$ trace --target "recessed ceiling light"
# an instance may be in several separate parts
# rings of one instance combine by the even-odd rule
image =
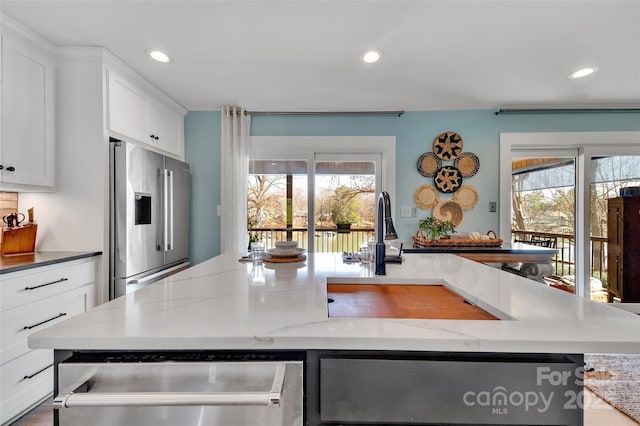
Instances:
[[[586,67],[588,68],[583,68],[573,72],[567,76],[570,79],[576,79],[585,77],[594,73],[599,69],[595,67]]]
[[[165,63],[170,62],[170,59],[168,55],[161,51],[157,50],[148,50],[148,55],[153,59],[159,62]]]
[[[377,50],[369,50],[365,52],[361,55],[361,60],[366,63],[374,63],[378,61],[382,58],[383,55],[381,51]]]

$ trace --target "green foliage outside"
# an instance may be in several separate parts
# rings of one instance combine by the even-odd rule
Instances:
[[[360,220],[359,216],[360,204],[357,197],[358,193],[343,184],[335,189],[335,193],[331,200],[331,216],[334,223],[339,224],[356,223]]]

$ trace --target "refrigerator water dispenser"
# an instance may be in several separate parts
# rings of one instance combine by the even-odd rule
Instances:
[[[151,194],[135,193],[135,225],[144,225],[151,224],[151,205],[152,199]]]

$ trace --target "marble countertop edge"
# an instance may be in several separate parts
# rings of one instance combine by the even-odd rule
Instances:
[[[354,349],[485,352],[517,352],[546,353],[573,352],[640,353],[640,316],[575,296],[500,270],[450,254],[412,254],[401,264],[387,265],[387,276],[375,276],[370,266],[342,263],[339,255],[311,254],[304,263],[275,265],[257,268],[250,264],[237,262],[238,255],[229,254],[212,259],[141,290],[97,307],[90,311],[32,334],[28,344],[33,348],[46,348],[88,350],[249,350]],[[337,279],[358,283],[444,283],[478,306],[504,314],[509,319],[498,321],[328,318],[326,284]]]

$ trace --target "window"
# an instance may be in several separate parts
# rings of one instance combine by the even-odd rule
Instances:
[[[265,242],[267,248],[273,248],[276,241],[290,240],[298,242],[298,246],[307,249],[308,200],[307,187],[307,162],[303,160],[291,160],[271,159],[269,160],[250,160],[249,168],[247,197],[248,227],[250,242],[257,240]]]
[[[575,274],[576,252],[575,248],[576,216],[575,192],[576,184],[576,166],[577,150],[546,150],[545,158],[537,156],[538,151],[512,150],[512,192],[511,199],[512,241],[557,249],[552,263],[554,274],[544,279],[548,284],[558,289],[570,292],[575,292],[572,279]]]
[[[598,174],[605,168],[618,180],[626,179],[632,181],[636,177],[634,172],[629,175],[623,168],[604,161],[601,157],[640,156],[640,132],[565,132],[561,133],[550,132],[546,133],[504,133],[500,135],[500,236],[510,242],[512,234],[512,161],[523,156],[524,151],[528,157],[557,157],[553,154],[568,150],[575,152],[575,171],[576,182],[574,191],[575,195],[575,261],[573,269],[575,295],[588,297],[592,296],[592,274],[596,265],[607,261],[600,246],[602,237],[593,235],[592,230],[595,224],[591,221],[599,221],[594,203],[600,196],[592,194],[593,191],[600,191]]]
[[[373,239],[375,226],[375,205],[378,194],[383,190],[393,190],[395,186],[395,137],[253,137],[251,141],[248,192],[248,224],[251,236],[262,239],[271,248],[276,241],[287,239],[297,241],[299,246],[315,252],[330,252],[357,251],[360,242]]]

